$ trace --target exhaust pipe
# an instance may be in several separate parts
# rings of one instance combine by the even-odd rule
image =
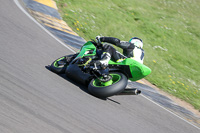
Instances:
[[[141,93],[141,90],[135,88],[131,89],[129,89],[125,88],[124,91],[123,91],[117,95],[137,95]]]

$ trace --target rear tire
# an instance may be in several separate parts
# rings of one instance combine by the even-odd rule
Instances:
[[[92,79],[89,84],[88,89],[91,94],[95,96],[100,98],[104,98],[119,94],[120,93],[124,90],[127,84],[127,78],[124,74],[116,72],[113,72],[109,74],[112,76],[112,79],[111,79],[113,83],[110,85],[106,85],[108,86],[101,85],[100,81],[97,79]]]
[[[64,74],[67,67],[71,61],[75,58],[77,54],[74,55],[74,54],[70,55],[69,55],[61,57],[56,60],[51,64],[50,69],[52,71],[57,74]],[[59,64],[59,61],[62,61],[63,63],[64,64]]]

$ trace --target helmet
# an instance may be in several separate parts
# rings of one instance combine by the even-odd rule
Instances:
[[[130,39],[129,42],[134,44],[136,46],[140,48],[143,48],[143,42],[140,38],[136,37],[134,37]]]

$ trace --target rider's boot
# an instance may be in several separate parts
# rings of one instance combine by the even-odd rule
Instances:
[[[101,59],[99,60],[97,60],[94,62],[96,66],[100,66],[101,69],[100,69],[96,71],[98,75],[98,76],[102,76],[106,78],[107,76],[108,74],[109,76],[109,71],[107,65],[108,67],[108,63],[111,58],[110,54],[106,52],[105,52],[101,55]]]
[[[111,58],[111,56],[108,52],[104,52],[101,56],[101,59],[99,61],[100,65],[104,70],[108,65],[108,63]]]

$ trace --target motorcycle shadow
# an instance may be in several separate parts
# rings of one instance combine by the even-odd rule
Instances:
[[[104,101],[108,100],[118,104],[120,104],[120,103],[110,98],[100,98],[93,95],[89,92],[87,86],[84,85],[80,83],[78,83],[75,81],[69,78],[64,74],[58,74],[54,73],[57,75],[68,81],[73,84],[77,86],[78,88],[79,86],[79,89],[88,94],[92,96],[101,100],[105,100]],[[50,70],[50,66],[45,66],[45,68],[51,72],[53,72]]]

